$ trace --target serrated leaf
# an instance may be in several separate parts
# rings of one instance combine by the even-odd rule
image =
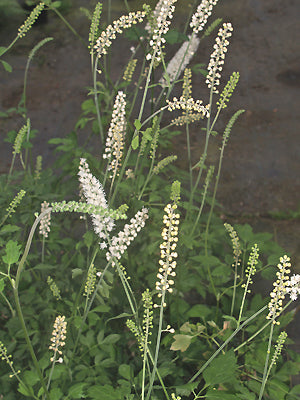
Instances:
[[[152,139],[152,135],[151,134],[152,130],[151,128],[147,128],[146,131],[142,132],[144,138],[148,140],[149,141],[153,140]]]
[[[174,340],[170,348],[171,350],[176,351],[180,350],[182,352],[186,351],[187,349],[190,345],[193,338],[193,336],[180,334],[177,334],[173,336]]]
[[[2,257],[3,261],[7,264],[10,265],[18,262],[20,255],[20,251],[21,245],[17,245],[19,244],[15,241],[11,240],[8,242],[7,242],[5,250],[6,254],[3,256]]]
[[[214,385],[227,382],[231,382],[236,379],[235,372],[237,367],[235,354],[233,349],[231,349],[223,355],[223,354],[214,359],[209,366],[205,369],[203,373],[203,377],[207,385]]]

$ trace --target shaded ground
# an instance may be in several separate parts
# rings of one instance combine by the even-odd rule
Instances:
[[[224,214],[229,221],[248,222],[258,231],[274,232],[277,242],[291,253],[294,269],[300,272],[299,220],[278,220],[271,218],[269,212],[274,211],[285,213],[290,210],[299,210],[299,153],[299,99],[300,77],[299,26],[300,0],[220,0],[215,9],[214,17],[222,17],[224,22],[231,21],[234,27],[234,33],[230,44],[223,75],[224,82],[233,71],[239,70],[241,77],[240,82],[229,106],[217,127],[220,132],[234,111],[243,107],[246,111],[234,128],[225,155],[218,199],[224,207]],[[62,137],[72,130],[80,113],[80,105],[86,99],[87,87],[91,85],[90,63],[88,53],[83,46],[60,22],[57,18],[51,15],[48,24],[34,28],[28,38],[22,39],[5,59],[14,67],[13,73],[9,74],[0,70],[0,111],[16,106],[21,96],[26,59],[30,49],[44,37],[51,36],[56,39],[41,49],[30,70],[28,85],[28,107],[32,125],[39,132],[35,141],[34,152],[42,154],[46,163],[51,161],[51,150],[47,143],[50,138]],[[2,142],[8,130],[21,126],[15,118],[1,121],[0,172],[8,171],[11,157],[11,146]],[[65,16],[86,39],[89,28],[88,19],[74,8]],[[123,54],[128,54],[131,44],[122,42],[112,46],[112,64],[115,70],[124,65]],[[22,17],[18,17],[0,31],[0,45],[8,44],[14,37],[18,27],[22,22]],[[214,39],[210,37],[201,47],[192,63],[208,63]],[[192,144],[195,161],[202,152],[203,138],[200,129],[194,127],[192,133]],[[198,76],[193,79],[193,97],[206,100],[207,92],[202,76]],[[213,138],[209,155],[210,160],[216,160],[218,156],[219,138]],[[300,320],[299,315],[292,328],[292,333],[300,348],[299,332]],[[119,15],[123,7],[123,0],[113,0],[114,15]],[[190,1],[179,0],[178,7],[185,13]],[[186,147],[183,135],[173,145],[179,149]],[[130,1],[134,8],[140,1]],[[86,0],[85,6],[96,3]],[[74,4],[81,5],[82,1],[76,0]]]

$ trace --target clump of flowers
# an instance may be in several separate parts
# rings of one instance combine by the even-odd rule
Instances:
[[[174,202],[174,204],[169,204],[164,208],[165,214],[163,218],[164,227],[161,234],[163,241],[160,247],[160,256],[159,265],[160,265],[157,276],[156,289],[158,292],[158,297],[162,297],[166,292],[172,293],[173,290],[172,285],[174,285],[174,281],[173,279],[176,275],[175,269],[176,267],[176,259],[178,255],[176,251],[177,244],[178,240],[178,230],[179,220],[180,216],[177,211],[177,206]],[[165,308],[166,304],[164,301],[163,305]]]
[[[152,343],[148,340],[152,333],[151,330],[153,327],[153,303],[151,294],[148,288],[146,291],[142,295],[142,299],[144,311],[142,327],[143,328],[139,329],[136,324],[133,320],[127,320],[126,323],[127,326],[136,338],[138,343],[139,349],[141,352],[144,359],[148,350],[148,346]]]
[[[175,8],[174,3],[178,0],[160,0],[156,7],[154,12],[154,16],[150,23],[152,37],[149,43],[152,49],[152,52],[147,54],[146,59],[150,61],[154,55],[156,62],[161,62],[162,50],[166,41],[162,36],[168,32],[171,21]]]
[[[208,19],[212,12],[213,7],[217,4],[218,0],[202,0],[202,1],[199,6],[198,6],[195,14],[193,14],[190,25],[190,26],[196,34],[197,33],[202,30],[206,24]]]
[[[138,60],[137,59],[134,59],[130,60],[124,72],[123,79],[124,80],[128,82],[131,82],[133,74],[135,70],[136,66]]]
[[[224,61],[227,50],[227,46],[229,45],[229,41],[227,40],[232,34],[233,29],[231,23],[224,23],[222,28],[219,29],[218,35],[216,39],[213,47],[214,51],[211,55],[210,61],[208,67],[208,74],[206,78],[206,82],[209,89],[212,89],[214,93],[218,93],[217,86],[220,84],[221,72],[223,68]]]
[[[44,215],[40,222],[39,234],[40,234],[45,238],[47,238],[50,231],[51,216],[51,212],[50,211]],[[45,201],[41,204],[41,213],[45,212],[49,207],[49,203]]]
[[[0,359],[8,364],[13,373],[14,374],[9,375],[10,379],[11,378],[21,372],[19,371],[21,370],[16,371],[14,368],[12,358],[13,357],[9,354],[7,354],[7,349],[5,345],[0,341]]]
[[[166,74],[167,74],[171,83],[177,78],[179,77],[189,63],[195,53],[196,52],[200,42],[200,39],[193,35],[189,37],[189,41],[184,42],[180,48],[174,56],[169,62],[166,70]],[[165,85],[167,83],[165,78],[161,78],[159,82]]]
[[[122,15],[119,19],[114,21],[102,32],[100,36],[97,40],[95,46],[94,46],[97,52],[99,57],[106,54],[108,49],[112,45],[112,40],[116,38],[116,33],[122,33],[124,28],[125,29],[129,28],[133,25],[139,22],[142,22],[145,16],[146,16],[147,10],[145,11],[130,12],[128,15]]]
[[[194,111],[198,113],[203,117],[209,117],[209,104],[205,106],[202,105],[203,101],[201,100],[195,100],[191,97],[188,99],[183,96],[181,96],[178,100],[175,96],[172,101],[166,100],[168,105],[168,110],[171,111],[178,109],[186,110],[190,111]]]
[[[44,8],[45,4],[42,2],[36,6],[25,21],[23,25],[18,29],[18,37],[20,38],[24,37],[27,32],[28,32],[39,16]]]
[[[289,295],[291,300],[296,301],[298,297],[299,294],[300,296],[300,275],[298,274],[294,274],[287,283],[287,288],[286,290]]]
[[[219,108],[219,109],[223,109],[227,107],[227,104],[229,101],[239,80],[239,72],[233,72],[229,80],[223,90],[217,103],[216,103]]]
[[[125,224],[123,231],[120,231],[117,236],[112,237],[109,246],[108,250],[106,254],[106,257],[108,261],[112,260],[112,265],[115,266],[114,258],[119,260],[126,250],[127,248],[137,235],[138,232],[143,228],[148,217],[148,211],[146,208],[142,208],[142,210],[137,212],[135,216],[130,220],[130,224]]]
[[[92,175],[90,171],[87,163],[85,159],[81,158],[80,162],[78,175],[82,190],[86,199],[87,203],[93,205],[103,207],[104,209],[108,208],[103,188],[100,182]],[[114,226],[114,222],[112,218],[105,216],[97,214],[92,214],[92,218],[95,232],[101,239],[105,239],[107,236],[107,232],[111,232]],[[105,243],[102,245],[105,246]]]
[[[49,275],[47,278],[47,282],[52,293],[54,297],[58,300],[62,299],[61,298],[60,291],[55,282]]]
[[[57,316],[54,323],[53,328],[52,336],[50,340],[51,340],[51,344],[49,347],[49,349],[54,351],[54,355],[50,359],[51,362],[55,362],[57,354],[62,355],[62,352],[60,348],[61,348],[65,345],[66,333],[66,329],[67,323],[65,320],[65,316]],[[62,357],[59,357],[58,362],[62,363],[63,361]]]
[[[96,274],[97,272],[95,267],[92,263],[88,271],[87,279],[85,285],[84,296],[89,297],[94,291],[96,280]]]
[[[123,156],[124,141],[126,126],[125,110],[126,104],[126,95],[121,91],[119,91],[116,97],[113,110],[111,122],[106,141],[106,146],[103,158],[108,160],[108,164],[107,169],[113,171],[114,175],[116,174],[121,162],[122,154]]]
[[[5,219],[11,216],[15,211],[17,207],[20,203],[22,199],[25,195],[27,193],[23,190],[20,190],[14,198],[10,203],[7,209],[6,210],[7,214]]]
[[[270,294],[271,300],[268,305],[269,312],[266,318],[273,320],[273,324],[279,325],[279,322],[275,320],[277,316],[279,316],[282,310],[283,301],[287,292],[288,281],[289,277],[290,269],[291,266],[290,259],[287,255],[280,258],[280,262],[277,266],[279,270],[276,274],[278,279],[273,283],[274,289]]]
[[[224,223],[224,226],[227,231],[228,232],[231,239],[233,250],[234,259],[235,263],[239,263],[239,258],[241,254],[242,253],[241,248],[239,241],[239,238],[236,231],[234,229],[229,223]]]
[[[252,278],[253,274],[254,276],[256,272],[256,265],[258,264],[259,250],[259,249],[256,243],[252,248],[245,273],[247,280],[246,284],[243,284],[242,286],[249,294],[250,292],[250,290],[248,290],[248,286],[253,283]]]

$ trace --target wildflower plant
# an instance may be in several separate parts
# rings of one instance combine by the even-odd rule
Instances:
[[[273,378],[276,361],[281,368],[286,334],[278,332],[294,314],[286,308],[300,296],[300,274],[290,275],[291,265],[288,255],[281,257],[269,304],[250,289],[255,280],[271,276],[273,258],[285,253],[272,243],[268,235],[254,233],[249,226],[224,224],[216,195],[221,174],[223,156],[235,123],[245,110],[236,110],[223,128],[219,118],[230,102],[239,81],[239,72],[233,72],[226,84],[221,76],[232,30],[231,23],[224,23],[220,29],[210,58],[205,76],[202,80],[204,104],[193,86],[193,76],[205,64],[191,65],[202,40],[211,35],[222,20],[218,19],[205,28],[217,0],[200,0],[191,7],[189,20],[180,34],[172,24],[176,0],[158,0],[153,11],[147,5],[140,11],[131,11],[127,3],[127,13],[113,21],[105,19],[101,3],[97,3],[94,10],[82,10],[92,21],[87,39],[80,38],[91,61],[92,85],[73,133],[49,141],[59,147],[58,165],[62,171],[41,169],[41,157],[37,159],[35,172],[31,172],[30,152],[26,152],[22,172],[12,167],[8,175],[0,179],[6,211],[0,226],[0,299],[2,308],[0,339],[8,344],[7,348],[0,342],[1,365],[0,396],[15,398],[14,392],[33,399],[87,398],[179,400],[183,395],[193,400],[204,398],[274,398]],[[112,42],[125,30],[132,43],[127,58],[122,56],[123,70],[111,72],[112,65],[109,54]],[[73,33],[78,34],[57,8],[60,4],[46,0],[39,5],[20,28],[18,39],[28,31],[45,5],[59,16]],[[13,140],[13,156],[22,155],[22,148],[32,129],[23,98],[20,114],[25,124]],[[292,397],[297,389],[289,387],[290,376],[281,369],[275,377],[283,385],[282,396]],[[186,132],[180,140],[188,154],[170,154],[173,138],[181,133],[177,127]],[[219,144],[220,152],[216,166],[207,155],[212,135]],[[199,150],[189,129],[192,122],[199,135],[205,135],[203,149]],[[168,56],[169,45],[175,39],[177,51],[173,58]],[[15,370],[8,354],[13,352],[20,370]],[[232,250],[226,253],[226,230],[230,237]],[[91,134],[81,141],[81,129],[86,127]],[[30,61],[35,51],[50,38],[38,43],[30,54]],[[12,381],[6,380],[7,363],[11,371]],[[8,48],[0,48],[0,55],[8,52]],[[295,361],[293,371],[300,371]],[[289,349],[290,358],[297,359]]]

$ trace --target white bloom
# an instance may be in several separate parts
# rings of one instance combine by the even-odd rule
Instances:
[[[171,21],[175,8],[174,3],[178,0],[160,0],[157,5],[153,13],[152,19],[150,23],[150,28],[147,24],[146,29],[153,35],[149,43],[153,50],[152,51],[155,55],[156,61],[160,62],[161,58],[162,49],[164,46],[165,40],[162,36],[168,32]],[[152,58],[151,54],[147,54],[146,59],[149,60]]]
[[[79,179],[87,204],[108,208],[103,188],[100,182],[92,175],[90,171],[87,163],[85,159],[81,158],[80,162],[78,175]],[[101,239],[105,239],[106,235],[105,231],[109,232],[113,229],[114,225],[114,220],[110,217],[105,217],[98,214],[92,214],[92,219],[95,231]]]
[[[287,288],[286,290],[288,294],[289,292],[290,298],[291,300],[296,301],[298,297],[299,294],[300,296],[300,275],[298,274],[296,275],[294,274],[287,283]]]
[[[194,35],[189,37],[189,41],[184,42],[180,48],[174,56],[170,61],[167,67],[166,73],[169,77],[171,84],[175,80],[176,76],[178,78],[189,63],[195,52],[196,52],[201,40]],[[166,84],[166,80],[162,77],[160,80],[160,83]]]
[[[201,4],[197,7],[197,11],[196,12],[192,17],[192,19],[190,25],[190,26],[196,34],[197,33],[202,30],[207,22],[209,16],[211,15],[213,7],[217,2],[219,0],[202,0]]]
[[[123,91],[119,91],[115,99],[111,122],[106,141],[106,147],[103,156],[104,159],[108,159],[108,164],[107,169],[112,170],[115,174],[120,166],[122,155],[123,155],[124,141],[126,126],[125,110],[126,104],[126,96]]]
[[[210,61],[208,67],[208,74],[206,78],[206,82],[209,89],[212,88],[214,93],[218,93],[217,86],[220,84],[221,72],[223,68],[225,56],[227,51],[227,46],[229,45],[229,41],[227,40],[232,34],[233,29],[231,23],[224,23],[222,28],[219,29],[218,36],[215,41],[214,47],[214,51],[211,55]]]
[[[148,217],[148,211],[145,207],[142,210],[137,212],[135,216],[130,220],[130,224],[125,224],[123,231],[119,232],[118,235],[113,237],[110,244],[108,252],[106,253],[106,257],[108,261],[113,258],[120,259],[122,255],[126,250],[127,248],[137,235],[137,234],[145,224],[145,222]],[[113,260],[112,265],[115,265],[115,262]]]

